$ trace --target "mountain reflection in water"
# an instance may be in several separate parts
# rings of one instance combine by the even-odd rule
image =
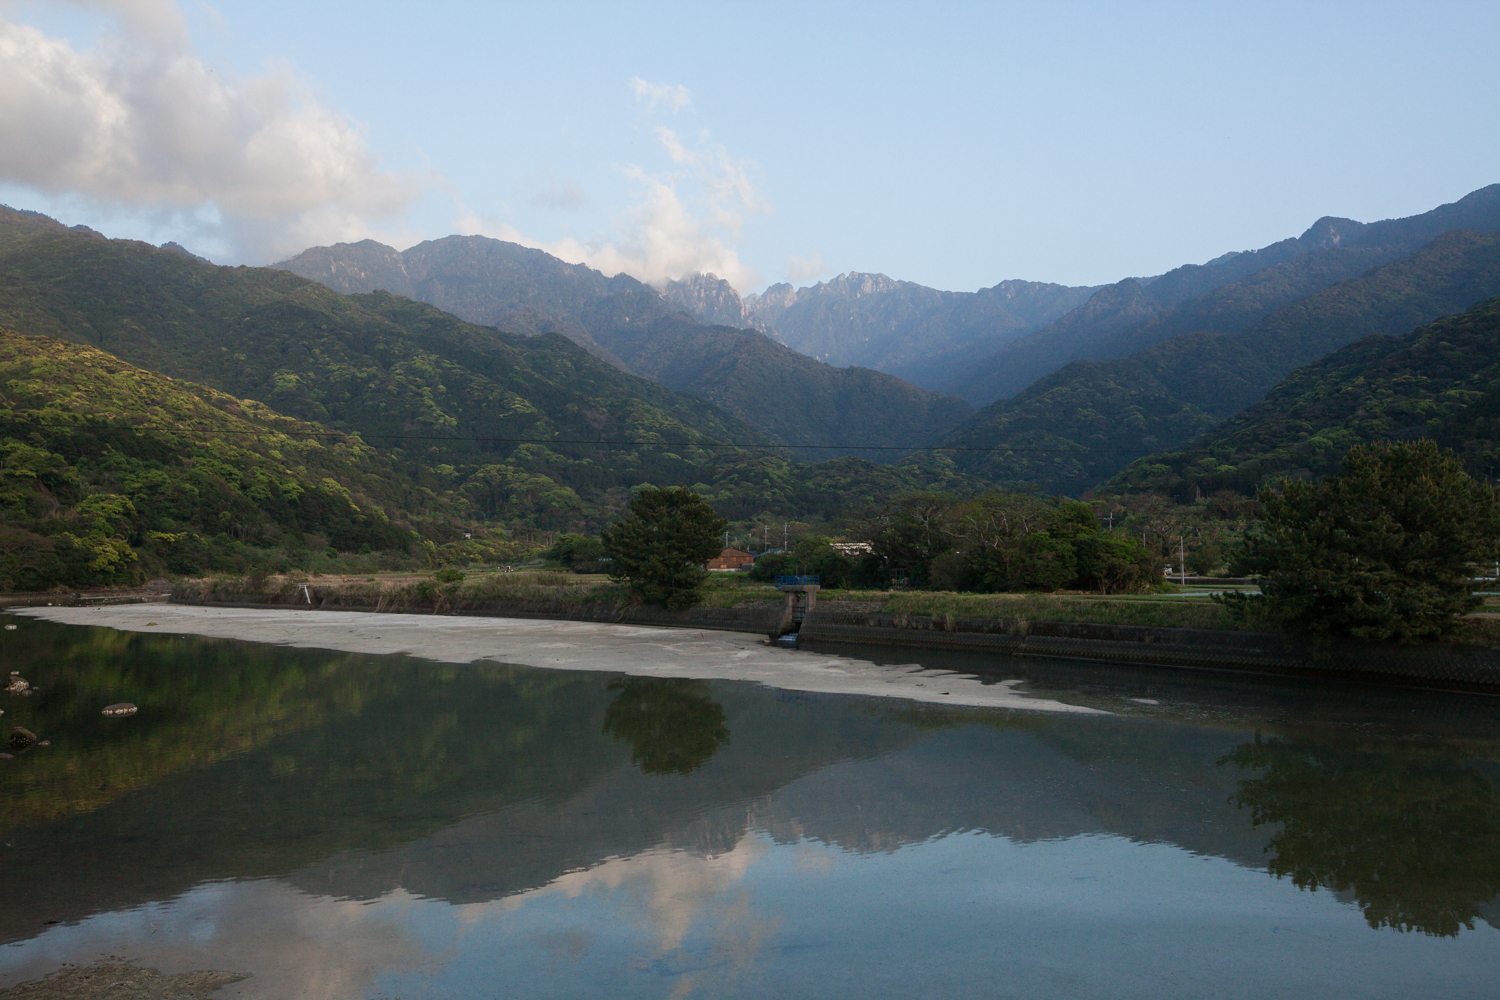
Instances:
[[[795,974],[821,983],[815,961],[865,961],[937,977],[955,988],[991,975],[994,956],[962,959],[962,947],[1012,940],[1038,982],[1064,996],[1083,935],[1109,977],[1131,960],[1140,991],[1157,989],[1151,962],[1215,925],[1253,961],[1279,925],[1304,919],[1341,938],[1352,970],[1362,938],[1394,929],[1469,944],[1472,968],[1437,953],[1399,952],[1414,976],[1500,974],[1495,897],[1500,891],[1500,749],[1490,700],[1349,688],[1309,688],[1017,661],[1001,664],[1035,691],[1117,713],[1087,716],[951,708],[880,699],[793,694],[747,684],[611,676],[480,663],[461,665],[31,623],[2,635],[8,662],[42,689],[30,698],[0,696],[6,719],[51,741],[0,765],[4,862],[0,870],[0,987],[102,951],[255,973],[244,989],[310,990],[256,966],[256,955],[296,953],[297,920],[311,921],[345,960],[364,964],[316,995],[365,996],[382,967],[426,968],[433,927],[498,921],[534,944],[505,958],[673,977],[678,989],[756,975],[795,996]],[[497,942],[454,937],[450,995],[484,995]],[[650,944],[626,947],[618,915],[638,887]],[[1212,979],[1224,952],[1198,942],[1181,958]],[[664,996],[596,969],[588,990]],[[915,932],[968,914],[941,946]],[[1135,937],[1149,914],[1168,914],[1156,944]],[[100,708],[127,699],[140,707],[132,718],[102,718]],[[928,895],[944,912],[908,915]],[[317,952],[307,968],[333,968],[331,953]],[[1304,978],[1282,983],[1321,996]]]

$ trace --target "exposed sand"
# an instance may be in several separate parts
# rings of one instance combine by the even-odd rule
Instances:
[[[1019,681],[983,682],[971,675],[923,669],[914,664],[883,666],[838,656],[772,646],[754,635],[731,632],[547,620],[258,609],[212,608],[161,604],[79,608],[31,608],[14,613],[66,624],[92,625],[148,633],[197,635],[371,654],[400,653],[442,662],[459,663],[489,660],[544,668],[617,672],[645,676],[753,681],[784,690],[900,698],[948,705],[1099,714],[1097,710],[1029,696],[1014,690]]]
[[[207,971],[191,972],[174,975],[164,975],[154,968],[145,968],[129,964],[102,963],[88,968],[66,967],[43,979],[24,983],[0,993],[0,1000],[206,1000],[220,987],[246,979],[245,975]]]

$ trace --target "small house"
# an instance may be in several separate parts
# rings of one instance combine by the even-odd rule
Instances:
[[[755,557],[750,552],[734,548],[724,548],[720,555],[708,561],[706,568],[712,572],[725,572],[748,571],[753,565]]]

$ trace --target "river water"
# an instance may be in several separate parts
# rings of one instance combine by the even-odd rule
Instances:
[[[979,674],[1097,714],[944,706],[891,698],[791,692],[746,682],[551,670],[486,662],[466,665],[4,618],[19,627],[0,633],[6,666],[42,690],[0,697],[5,733],[18,724],[45,740],[0,761],[0,991],[70,964],[128,960],[173,973],[207,968],[249,975],[214,996],[295,998],[432,997],[1494,997],[1500,988],[1500,699],[1001,658],[975,659],[841,647],[840,656]],[[134,717],[104,718],[99,709],[124,700],[140,706]]]

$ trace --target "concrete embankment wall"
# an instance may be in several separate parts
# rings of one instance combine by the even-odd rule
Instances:
[[[1279,634],[1121,625],[889,614],[823,600],[807,615],[798,636],[811,644],[843,643],[1014,656],[1048,657],[1181,668],[1394,681],[1454,689],[1500,691],[1500,649],[1437,644],[1411,647],[1358,644],[1322,646],[1295,641]],[[324,593],[314,587],[285,594],[219,594],[208,600],[177,592],[172,602],[210,606],[300,608],[342,611],[490,616],[726,630],[776,636],[783,627],[786,611],[778,604],[668,611],[640,605],[574,604],[557,601],[453,601],[442,597],[425,601],[398,601],[374,595]]]
[[[1367,643],[1321,645],[1299,641],[1280,634],[1103,624],[902,615],[844,610],[831,602],[821,604],[803,625],[800,637],[813,643],[840,642],[1002,654],[1100,660],[1171,667],[1392,680],[1446,688],[1500,691],[1500,649],[1457,646],[1444,643],[1406,647]]]

